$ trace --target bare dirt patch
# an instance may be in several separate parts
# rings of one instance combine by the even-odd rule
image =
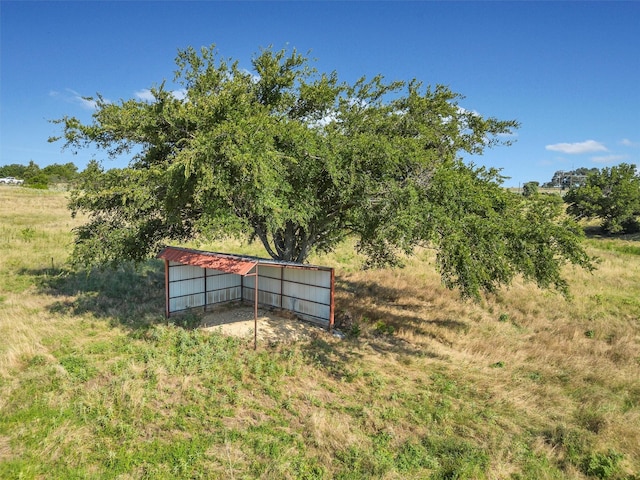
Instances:
[[[320,327],[303,321],[285,312],[275,311],[259,308],[258,313],[257,325],[258,339],[278,342],[295,341],[315,338],[321,335],[329,335],[328,331]],[[244,338],[254,338],[254,311],[253,307],[239,305],[219,308],[206,312],[199,328],[206,330],[216,330],[223,334]]]

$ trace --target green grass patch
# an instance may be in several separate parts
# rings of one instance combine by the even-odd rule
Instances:
[[[598,250],[607,251],[625,255],[640,255],[640,246],[637,241],[615,240],[609,240],[599,239],[597,240],[589,240],[589,245]]]

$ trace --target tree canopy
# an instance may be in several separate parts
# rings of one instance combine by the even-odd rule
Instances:
[[[623,163],[620,165],[591,172],[587,177],[584,185],[569,190],[564,198],[568,206],[567,211],[576,218],[600,218],[603,230],[608,233],[630,233],[640,231],[640,178],[635,165]]]
[[[500,171],[464,164],[460,154],[482,154],[485,149],[502,143],[519,123],[483,117],[458,105],[461,96],[444,86],[426,87],[418,80],[386,82],[382,76],[350,82],[340,81],[336,72],[318,73],[298,51],[264,49],[252,58],[252,71],[241,68],[238,62],[220,57],[213,46],[196,51],[190,47],[178,53],[175,79],[185,95],[175,95],[162,84],[152,89],[153,101],[125,100],[112,104],[98,95],[92,123],[85,124],[70,116],[55,121],[62,125],[64,146],[73,149],[95,144],[111,157],[132,154],[128,168],[105,170],[96,161],[84,172],[70,202],[71,211],[89,213],[89,222],[76,230],[75,261],[86,266],[113,264],[126,260],[139,261],[155,253],[165,241],[233,235],[259,239],[272,258],[303,262],[312,251],[329,251],[348,236],[355,236],[371,266],[397,264],[402,253],[410,254],[417,246],[429,246],[437,250],[437,264],[446,285],[460,287],[463,294],[473,296],[509,283],[518,273],[544,287],[554,286],[567,291],[559,269],[567,262],[591,268],[590,260],[580,245],[580,229],[561,214],[561,204],[545,198],[524,199],[503,189]]]
[[[523,188],[523,192],[522,192],[525,197],[530,197],[528,196],[536,195],[538,192],[539,186],[539,182],[535,181],[530,181],[525,183],[524,182]]]

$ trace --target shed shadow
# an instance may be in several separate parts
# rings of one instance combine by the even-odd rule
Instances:
[[[376,348],[387,348],[391,352],[399,349],[410,351],[413,347],[414,353],[435,356],[427,351],[423,340],[435,341],[447,347],[452,347],[456,336],[468,333],[472,325],[466,319],[449,317],[446,313],[435,308],[430,298],[419,295],[412,295],[403,290],[372,282],[361,282],[342,279],[337,281],[336,320],[338,328],[367,330],[368,334],[376,338],[385,338],[390,340]],[[402,337],[416,340],[410,341],[411,347],[401,347]]]

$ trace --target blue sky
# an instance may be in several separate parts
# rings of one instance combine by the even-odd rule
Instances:
[[[336,71],[343,80],[352,81],[363,75],[383,74],[387,80],[421,79],[427,85],[443,84],[466,96],[459,105],[482,115],[521,121],[514,146],[494,148],[471,160],[478,164],[501,168],[510,187],[532,180],[549,181],[555,171],[584,167],[607,167],[623,162],[640,164],[640,2],[242,2],[100,1],[46,2],[1,0],[0,11],[0,165],[33,161],[40,165],[73,162],[82,169],[91,158],[102,159],[101,152],[83,151],[75,155],[46,140],[61,131],[48,121],[68,115],[89,122],[93,106],[81,98],[99,93],[111,101],[133,98],[165,80],[171,87],[178,49],[216,44],[221,57],[234,58],[249,69],[251,57],[262,47],[294,48],[314,58],[319,71]],[[107,168],[125,166],[124,161],[104,162]]]

